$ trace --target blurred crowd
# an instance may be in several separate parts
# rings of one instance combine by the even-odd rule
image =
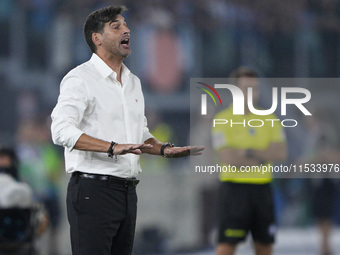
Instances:
[[[240,1],[232,0],[180,0],[168,1],[160,0],[132,1],[103,1],[97,0],[75,1],[53,0],[2,0],[0,7],[1,28],[5,30],[14,13],[23,12],[25,23],[21,25],[25,28],[27,67],[48,68],[63,75],[70,67],[87,59],[89,54],[83,39],[82,28],[84,19],[91,10],[110,4],[125,4],[129,9],[127,20],[132,32],[134,53],[129,60],[135,73],[143,78],[152,91],[178,91],[187,84],[185,78],[195,76],[224,77],[236,66],[247,63],[256,66],[267,77],[334,77],[339,75],[339,66],[340,2],[336,0],[304,0],[292,1],[264,0],[258,1],[244,0]],[[302,64],[307,67],[298,67]],[[39,54],[35,53],[39,48]]]

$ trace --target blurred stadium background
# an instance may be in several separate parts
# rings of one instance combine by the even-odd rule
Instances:
[[[189,142],[190,117],[189,100],[190,77],[227,77],[230,71],[241,65],[249,65],[256,68],[264,77],[329,77],[338,78],[340,73],[340,0],[334,0],[177,0],[111,1],[89,0],[0,0],[0,145],[16,147],[22,160],[22,175],[37,191],[49,196],[59,197],[59,203],[63,207],[67,180],[63,170],[62,149],[51,145],[49,134],[49,115],[56,103],[61,78],[73,67],[89,59],[91,54],[83,38],[82,27],[86,16],[95,9],[112,4],[125,4],[130,10],[125,16],[132,35],[132,54],[125,62],[132,72],[142,79],[150,130],[161,140],[183,145]],[[215,227],[216,192],[217,176],[194,174],[187,170],[188,160],[168,160],[144,156],[142,164],[144,169],[139,187],[139,211],[135,250],[134,254],[213,254]],[[310,181],[305,179],[279,179],[274,181],[279,231],[275,254],[319,254],[319,235],[311,214],[309,195]],[[332,111],[327,117],[321,108],[318,115],[326,120],[327,126],[323,140],[335,153],[339,150],[340,139],[337,131],[340,126],[337,104],[328,104]],[[63,209],[57,232],[59,254],[70,255],[70,248],[65,210]],[[301,146],[294,147],[290,152],[296,158],[304,154],[306,131],[302,130],[296,136]],[[340,254],[340,232],[336,228],[331,239],[333,250]],[[328,90],[321,100],[327,101],[328,96],[340,94],[340,88],[336,86]],[[334,211],[334,219],[337,226],[340,222],[340,199],[337,195],[337,207]],[[239,250],[239,254],[251,254],[251,245],[247,242]],[[42,248],[48,255],[46,245],[47,235],[39,241]],[[49,173],[40,181],[33,176],[41,176],[47,168]],[[57,188],[51,192],[48,187],[51,182]],[[43,157],[47,147],[53,151]]]

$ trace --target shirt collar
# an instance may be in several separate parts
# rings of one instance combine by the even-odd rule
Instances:
[[[116,80],[117,80],[117,73],[112,70],[97,54],[93,53],[91,58],[90,61],[91,62],[92,62],[94,66],[103,77],[104,78],[110,76]],[[122,62],[122,77],[128,76],[130,72],[130,71]]]

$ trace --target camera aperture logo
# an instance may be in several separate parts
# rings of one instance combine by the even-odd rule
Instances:
[[[214,87],[202,82],[196,82],[210,89],[217,97],[222,107],[223,106],[221,98],[216,89],[226,90],[231,93],[233,105],[233,115],[245,115],[245,107],[246,105],[252,114],[264,116],[269,115],[275,112],[278,106],[279,93],[279,87],[272,87],[272,106],[268,109],[256,109],[254,105],[253,92],[253,87],[247,87],[247,96],[246,100],[242,90],[237,86],[229,84],[214,84]],[[293,105],[299,109],[305,116],[310,116],[312,115],[304,105],[305,103],[309,102],[311,98],[311,94],[308,89],[297,87],[281,87],[280,90],[281,116],[287,116],[287,105]],[[261,127],[267,124],[271,125],[273,128],[275,122],[280,122],[283,127],[294,127],[298,125],[298,121],[294,119],[253,119],[241,122],[236,122],[231,119],[213,119],[213,128],[217,125],[230,125],[231,127],[234,125],[240,125],[252,127]],[[201,115],[207,115],[207,94],[211,97],[216,107],[217,103],[212,93],[205,88],[197,87],[199,89],[207,93],[201,95]],[[300,98],[292,98],[288,96],[291,94],[300,95]]]

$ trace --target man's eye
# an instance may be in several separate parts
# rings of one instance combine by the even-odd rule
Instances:
[[[114,29],[119,29],[121,27],[117,26],[114,26]]]

